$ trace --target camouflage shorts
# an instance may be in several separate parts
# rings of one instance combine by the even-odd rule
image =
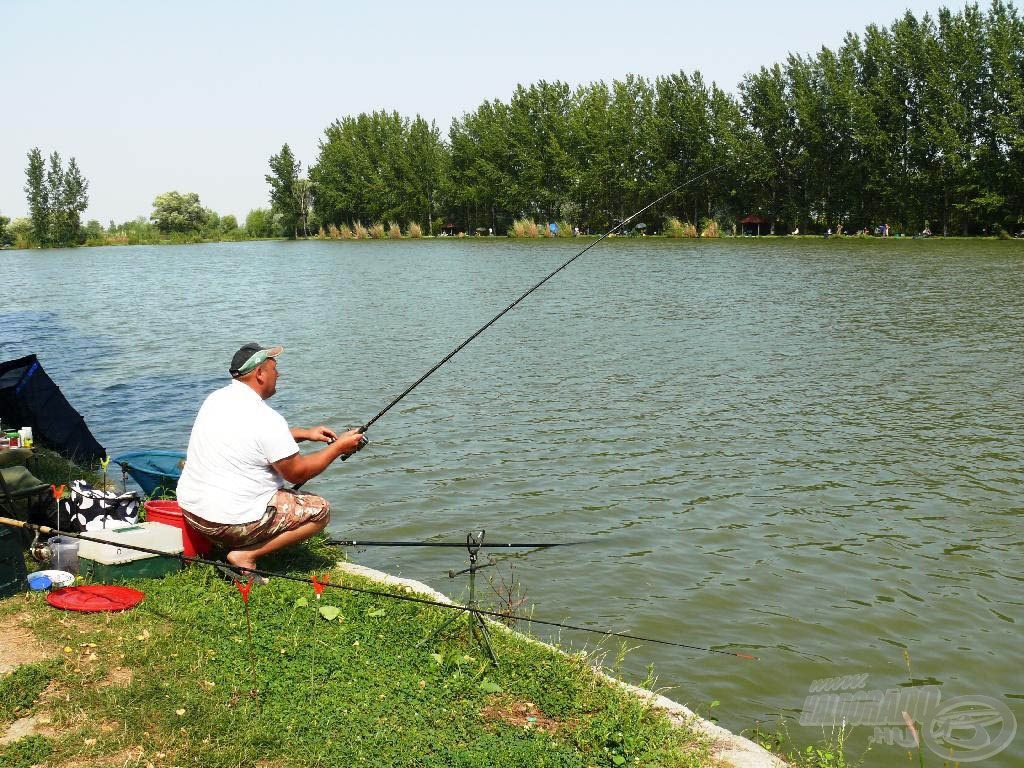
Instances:
[[[282,533],[296,529],[309,522],[324,522],[330,518],[330,504],[325,498],[311,494],[299,493],[290,489],[280,489],[275,493],[262,517],[258,520],[242,524],[226,524],[210,522],[197,517],[183,509],[182,514],[187,525],[217,545],[228,548],[242,548],[258,544],[273,538]]]

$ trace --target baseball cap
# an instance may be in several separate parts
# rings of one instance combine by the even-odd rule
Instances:
[[[232,357],[229,372],[235,378],[249,373],[269,358],[275,358],[283,352],[283,346],[263,347],[252,341],[242,346]]]

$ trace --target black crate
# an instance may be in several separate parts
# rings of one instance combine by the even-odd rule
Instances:
[[[20,538],[16,529],[5,526],[0,526],[0,598],[9,596],[27,590],[27,572]]]

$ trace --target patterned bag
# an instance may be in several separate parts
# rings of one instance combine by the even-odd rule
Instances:
[[[120,494],[95,489],[84,480],[76,480],[71,483],[69,497],[63,498],[57,504],[58,518],[54,521],[61,530],[76,533],[85,530],[100,530],[110,527],[116,522],[138,523],[140,508],[140,496],[133,491]]]

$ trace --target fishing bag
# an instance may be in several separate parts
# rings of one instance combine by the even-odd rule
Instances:
[[[71,483],[69,496],[59,500],[57,507],[57,517],[50,523],[61,530],[76,533],[83,531],[101,530],[111,527],[121,527],[114,524],[121,523],[134,524],[138,522],[140,510],[140,496],[134,492],[117,493],[95,489],[84,480],[76,480]]]

